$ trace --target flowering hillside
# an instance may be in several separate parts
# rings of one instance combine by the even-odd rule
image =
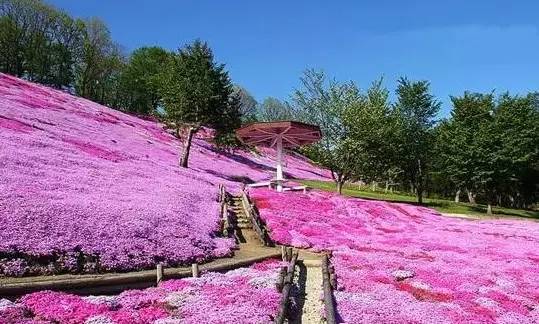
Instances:
[[[271,260],[256,264],[248,268],[240,268],[223,274],[217,273],[207,273],[198,278],[165,281],[157,287],[140,290],[127,290],[116,296],[91,296],[83,297],[59,292],[43,291],[26,295],[16,302],[0,299],[0,323],[84,323],[91,324],[114,323],[119,324],[156,323],[167,324],[180,323],[184,324],[195,323],[270,323],[277,312],[280,296],[275,286],[281,262]]]
[[[539,282],[536,277],[539,266],[539,224],[532,222],[510,221],[473,221],[441,217],[436,211],[411,205],[346,198],[327,193],[313,192],[307,195],[287,193],[281,194],[263,189],[251,192],[262,216],[271,230],[271,237],[276,241],[298,247],[333,251],[332,262],[336,271],[339,289],[335,294],[339,314],[344,322],[355,323],[539,323]]]
[[[88,272],[119,270],[123,271],[152,267],[158,262],[173,265],[220,256],[230,253],[232,241],[215,237],[218,222],[217,185],[222,183],[233,189],[238,187],[238,181],[257,181],[271,176],[273,162],[263,154],[258,156],[245,152],[233,154],[219,152],[203,138],[196,139],[192,148],[190,169],[181,169],[177,165],[179,142],[154,121],[145,120],[119,112],[86,100],[2,74],[0,75],[0,220],[2,227],[0,234],[0,275],[16,276],[47,273]],[[300,157],[287,157],[289,176],[323,178],[328,174],[316,168]]]

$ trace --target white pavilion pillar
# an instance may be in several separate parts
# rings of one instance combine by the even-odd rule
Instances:
[[[277,159],[276,175],[277,185],[277,191],[282,193],[283,189],[283,179],[284,181],[283,174],[283,157],[282,135],[278,135],[276,143]]]

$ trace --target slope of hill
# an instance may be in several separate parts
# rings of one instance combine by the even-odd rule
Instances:
[[[0,275],[17,276],[43,273],[121,271],[153,267],[158,262],[172,265],[219,256],[230,253],[232,242],[215,236],[218,222],[217,184],[221,183],[236,189],[241,181],[255,181],[270,177],[274,163],[264,154],[257,156],[248,152],[224,153],[217,150],[203,138],[197,138],[192,149],[190,169],[182,169],[177,166],[179,142],[158,123],[128,115],[86,100],[9,76],[0,74],[0,219],[3,227],[0,233]],[[287,159],[289,176],[320,179],[327,177],[327,172],[313,166],[300,157],[290,155]]]

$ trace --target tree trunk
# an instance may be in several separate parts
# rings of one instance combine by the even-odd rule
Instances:
[[[469,190],[467,190],[467,194],[469,203],[474,204],[476,204],[476,194]]]
[[[197,130],[195,127],[189,127],[188,133],[184,143],[184,147],[179,161],[180,167],[187,168],[188,168],[188,162],[191,144],[192,143],[192,139]]]
[[[377,183],[378,182],[374,181],[372,183],[372,189],[370,189],[374,192],[376,192],[377,188]]]
[[[455,194],[455,198],[454,201],[455,203],[459,203],[460,201],[460,195],[461,191],[462,190],[458,189]]]
[[[418,203],[421,204],[423,203],[423,179],[422,166],[421,159],[419,159],[417,160],[418,164],[418,173],[416,178],[417,180],[416,189],[417,193],[416,194],[418,199]]]
[[[423,204],[423,187],[421,183],[418,183],[416,197],[417,195],[418,202],[419,204]]]
[[[386,181],[385,184],[385,193],[387,193],[389,189],[389,181]]]
[[[489,202],[487,205],[487,213],[488,215],[492,215],[492,204]]]
[[[343,181],[339,180],[337,182],[337,191],[339,195],[343,195],[342,194]]]

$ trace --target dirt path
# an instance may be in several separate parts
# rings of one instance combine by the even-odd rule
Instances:
[[[321,255],[304,251],[300,251],[299,263],[297,264],[296,275],[294,279],[297,289],[292,292],[296,302],[296,309],[297,313],[293,316],[295,318],[288,323],[314,324],[325,323],[321,316],[323,307],[321,298],[322,294],[322,283],[321,260]]]

